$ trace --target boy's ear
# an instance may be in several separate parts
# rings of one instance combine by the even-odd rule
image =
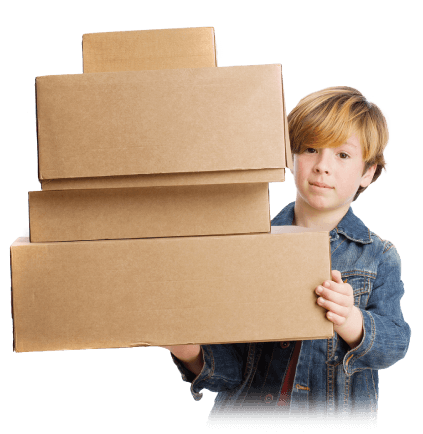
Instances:
[[[377,164],[374,164],[374,165],[368,168],[367,171],[363,174],[362,179],[360,185],[362,187],[368,187],[372,181],[377,167]]]

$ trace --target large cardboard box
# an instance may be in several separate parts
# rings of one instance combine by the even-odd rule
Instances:
[[[214,29],[210,27],[196,28],[164,29],[133,31],[94,33],[83,35],[83,69],[85,73],[100,72],[167,69],[209,67],[217,66]]]
[[[221,179],[217,183],[233,183],[239,174],[243,182],[272,182],[278,177],[282,182],[285,166],[292,167],[284,106],[281,65],[256,65],[231,67],[119,72],[37,77],[36,81],[39,171],[39,181],[86,179],[73,188],[92,188],[88,178],[98,178],[106,182],[105,187],[113,187],[116,180],[126,177],[126,185],[140,186],[153,184],[156,176],[170,177],[169,186],[175,177],[186,184],[202,184],[206,173]],[[59,188],[53,184],[49,189]]]
[[[216,235],[263,232],[270,232],[270,217],[268,184],[264,183],[246,184],[212,185],[134,188],[122,188],[86,190],[40,191],[29,193],[29,205],[30,239],[33,242],[90,240],[203,235]]]
[[[29,243],[27,239],[18,239],[11,247],[12,291],[14,334],[14,348],[16,352],[75,349],[125,347],[157,345],[196,344],[330,338],[333,334],[332,323],[325,318],[325,310],[316,304],[315,287],[330,277],[330,249],[328,232],[317,232],[295,227],[278,227],[265,234],[190,237],[50,243]]]

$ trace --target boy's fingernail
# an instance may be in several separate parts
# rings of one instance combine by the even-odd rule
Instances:
[[[326,287],[329,288],[330,286],[330,282],[326,281],[322,284]]]

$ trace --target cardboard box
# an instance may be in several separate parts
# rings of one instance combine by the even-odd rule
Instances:
[[[214,28],[210,27],[196,28],[166,29],[99,33],[83,34],[83,68],[85,73],[144,70],[209,67],[217,66]]]
[[[274,171],[282,174],[286,166],[292,167],[283,98],[281,64],[230,67],[121,72],[37,77],[36,81],[39,172],[40,181],[63,179],[128,177],[184,174],[190,184],[202,184],[201,172],[213,173],[222,180],[218,183],[232,183],[238,172],[244,182],[256,182],[249,179],[248,173],[257,180],[256,170],[262,174]],[[260,182],[271,182],[262,178]]]
[[[61,243],[29,243],[27,239],[18,239],[11,247],[12,293],[14,332],[14,348],[16,352],[74,349],[126,347],[157,345],[223,343],[330,338],[333,334],[332,323],[325,318],[325,310],[316,304],[315,287],[330,277],[330,249],[328,232],[322,231],[317,232],[289,226],[272,228],[273,233],[262,234],[73,242]]]
[[[161,187],[100,189],[90,190],[39,191],[29,193],[29,206],[30,238],[31,242],[89,240],[203,235],[216,235],[263,232],[270,232],[270,217],[268,184],[264,183],[246,184],[185,186]]]

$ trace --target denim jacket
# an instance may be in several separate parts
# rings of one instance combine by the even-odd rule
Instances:
[[[352,286],[354,293],[354,303],[362,312],[364,332],[361,342],[353,350],[336,333],[332,339],[308,340],[302,342],[289,405],[285,408],[277,405],[285,373],[294,348],[294,343],[285,342],[241,343],[202,346],[204,363],[201,373],[197,376],[187,370],[179,360],[172,356],[185,381],[191,382],[191,393],[196,401],[202,398],[200,391],[204,388],[218,393],[209,418],[242,416],[265,413],[271,415],[322,417],[339,416],[368,416],[373,419],[377,411],[378,393],[378,370],[389,367],[405,356],[409,344],[410,328],[403,318],[400,306],[400,300],[404,292],[400,274],[400,258],[393,244],[380,238],[372,232],[355,216],[351,208],[336,227],[330,232],[332,268],[341,271],[342,279]],[[272,221],[273,226],[292,225],[295,203],[290,203]]]

